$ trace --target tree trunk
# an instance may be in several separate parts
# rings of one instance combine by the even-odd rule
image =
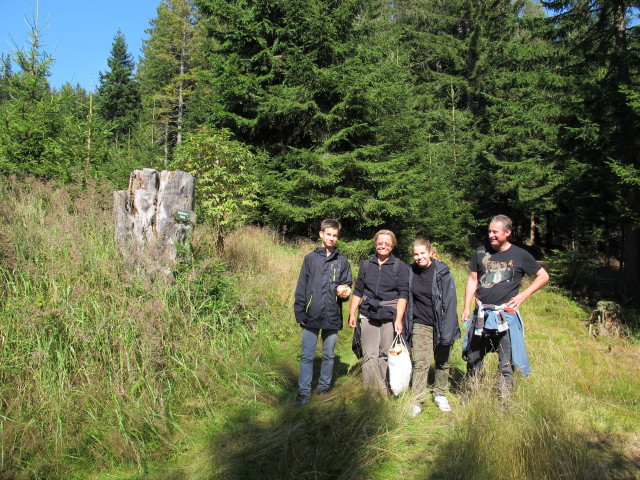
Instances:
[[[130,177],[129,189],[114,192],[115,241],[123,254],[133,256],[135,261],[139,260],[158,266],[170,264],[177,259],[177,245],[185,242],[193,224],[176,219],[175,212],[179,210],[192,212],[194,203],[195,180],[190,174],[180,171],[157,171],[152,169],[134,170]]]
[[[536,222],[535,217],[535,212],[530,212],[530,218],[529,239],[529,245],[535,245]]]
[[[184,113],[184,97],[183,93],[184,83],[184,77],[186,69],[186,64],[187,54],[186,50],[188,29],[188,19],[184,19],[180,57],[180,64],[179,66],[180,78],[178,86],[178,108],[176,125],[177,129],[176,141],[176,145],[181,143],[182,139],[182,129]]]
[[[640,297],[640,231],[630,220],[624,227],[623,267],[623,271],[626,289],[627,300],[635,299],[637,301]],[[625,196],[629,205],[638,205],[640,201],[636,192],[630,189]]]
[[[640,230],[631,219],[626,219],[624,226],[623,267],[627,299],[637,299],[640,294]],[[615,70],[613,85],[617,93],[621,85],[627,86],[632,85],[627,53],[629,48],[626,34],[627,26],[626,10],[624,1],[614,4],[614,23],[616,44],[618,48],[612,60]],[[631,165],[636,169],[640,166],[637,155],[636,140],[635,117],[624,96],[619,92],[616,99],[619,104],[615,106],[617,113],[616,117],[619,128],[619,156],[627,165]],[[638,207],[638,195],[631,187],[624,195],[627,204],[632,210]]]
[[[170,135],[169,126],[169,118],[167,117],[165,118],[164,133],[164,146],[163,144],[164,150],[164,159],[163,164],[166,169],[169,159],[169,139]]]

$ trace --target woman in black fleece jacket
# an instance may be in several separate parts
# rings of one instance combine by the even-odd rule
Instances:
[[[361,321],[362,333],[361,339],[363,354],[363,381],[365,387],[386,392],[387,382],[388,351],[393,341],[394,333],[402,333],[402,321],[407,303],[408,293],[408,266],[391,253],[397,241],[395,235],[390,230],[380,230],[374,237],[376,248],[376,255],[363,261],[360,268],[350,306],[349,319],[349,327],[356,328],[357,321]]]

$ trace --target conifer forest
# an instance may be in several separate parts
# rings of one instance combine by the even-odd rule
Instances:
[[[2,57],[0,76],[0,175],[35,178],[82,185],[94,178],[111,182],[115,189],[125,187],[133,168],[182,169],[197,175],[199,217],[212,222],[221,237],[240,224],[268,225],[287,237],[314,236],[323,217],[341,219],[344,240],[368,239],[382,226],[409,240],[423,234],[450,253],[466,256],[484,234],[488,219],[501,212],[514,218],[516,241],[541,254],[555,254],[572,272],[565,275],[569,286],[597,267],[619,274],[612,290],[626,303],[637,301],[640,282],[640,165],[638,128],[640,117],[640,34],[636,0],[600,0],[160,0],[139,54],[129,51],[123,32],[115,32],[108,64],[93,92],[68,83],[57,89],[47,82],[54,57],[43,47],[45,31],[33,27],[28,45]]]

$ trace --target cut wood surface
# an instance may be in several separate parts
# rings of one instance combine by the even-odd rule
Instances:
[[[114,214],[116,242],[123,253],[145,256],[160,263],[175,261],[177,253],[177,244],[186,240],[188,233],[193,227],[190,223],[177,220],[175,216],[176,210],[192,211],[194,204],[195,180],[193,176],[183,171],[159,171],[152,169],[134,170],[131,174],[128,190],[114,191]]]

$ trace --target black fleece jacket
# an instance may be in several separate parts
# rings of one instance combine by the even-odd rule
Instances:
[[[361,297],[363,300],[360,306],[360,313],[370,319],[383,320],[395,320],[395,309],[391,307],[376,306],[377,302],[399,299],[409,299],[408,267],[404,262],[391,254],[384,264],[379,265],[377,256],[370,257],[362,262],[354,289],[354,295]],[[397,262],[398,266],[394,267]]]

